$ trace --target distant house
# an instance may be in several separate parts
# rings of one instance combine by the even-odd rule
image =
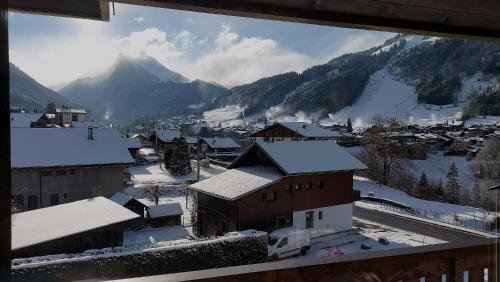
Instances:
[[[126,223],[141,216],[103,197],[97,197],[51,207],[19,213],[12,215],[12,253],[14,258],[64,253],[75,253],[90,249],[98,249],[108,247],[121,246],[123,242],[123,230]]]
[[[162,204],[149,206],[147,213],[149,224],[154,227],[171,226],[177,226],[182,224],[181,219],[183,212],[181,205],[177,202],[172,203]]]
[[[332,131],[327,129],[322,128],[312,124],[304,122],[279,122],[250,135],[252,137],[256,140],[284,141],[289,140],[338,140],[344,137],[343,135],[336,131]]]
[[[59,126],[72,126],[73,122],[81,122],[86,120],[87,118],[87,114],[86,109],[78,108],[74,108],[68,107],[70,108],[56,108],[55,116],[56,122]]]
[[[11,192],[18,207],[23,210],[29,210],[100,196],[110,197],[123,189],[125,171],[134,162],[123,142],[119,132],[115,129],[71,128],[11,128],[11,151],[12,177]]]
[[[237,143],[231,138],[225,137],[216,137],[212,138],[201,138],[202,147],[204,143],[207,147],[206,153],[210,156],[226,155],[235,154],[236,152],[241,146]]]
[[[45,127],[50,123],[49,119],[45,114],[41,113],[27,113],[17,112],[14,112],[10,113],[10,126],[13,127],[21,127],[25,128],[34,127]]]
[[[149,140],[154,148],[157,148],[159,151],[164,152],[167,148],[171,147],[175,143],[175,139],[180,137],[181,135],[180,130],[176,129],[158,129],[160,130],[155,130],[155,131],[151,136],[150,134]]]
[[[231,163],[227,171],[192,185],[188,188],[196,194],[197,206],[195,232],[202,236],[221,235],[229,231],[251,229],[270,231],[280,228],[292,226],[311,230],[313,236],[352,229],[353,175],[354,170],[367,169],[363,164],[333,141],[288,141],[276,142],[256,141]]]

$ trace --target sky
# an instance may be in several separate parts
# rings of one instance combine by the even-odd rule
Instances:
[[[166,67],[192,80],[197,79],[213,82],[229,87],[252,82],[260,78],[290,71],[300,72],[311,66],[324,63],[340,55],[367,49],[383,42],[394,35],[390,33],[246,18],[116,4],[115,8],[116,14],[107,22],[13,13],[9,13],[9,53],[11,62],[43,85],[56,90],[79,78],[93,76],[106,72],[112,65],[119,54],[135,57],[142,56],[150,56],[156,59]]]

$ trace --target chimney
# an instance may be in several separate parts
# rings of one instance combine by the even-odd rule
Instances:
[[[92,126],[88,126],[88,140],[93,140],[93,130]]]

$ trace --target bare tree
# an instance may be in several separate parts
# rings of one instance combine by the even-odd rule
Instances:
[[[145,197],[150,200],[155,202],[157,206],[159,202],[159,198],[166,196],[170,189],[166,186],[158,185],[149,184],[151,185],[147,185],[144,189],[144,197]]]
[[[404,139],[400,138],[398,134],[401,130],[403,125],[401,121],[395,118],[378,116],[373,119],[373,126],[366,134],[363,139],[364,153],[360,154],[360,158],[370,169],[371,178],[378,180],[378,182],[384,185],[388,185],[394,169],[404,167],[404,161],[401,157],[401,149],[404,145]]]

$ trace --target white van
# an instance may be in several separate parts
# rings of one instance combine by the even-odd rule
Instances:
[[[268,235],[268,256],[273,260],[274,260],[300,254],[305,255],[310,248],[310,236],[309,231],[292,227],[276,230]]]

